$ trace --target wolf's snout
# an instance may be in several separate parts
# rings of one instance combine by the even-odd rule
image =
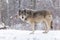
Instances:
[[[23,15],[22,18],[24,18]]]

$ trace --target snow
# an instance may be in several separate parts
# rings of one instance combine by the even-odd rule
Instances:
[[[44,34],[43,31],[45,30],[36,30],[34,34],[29,34],[33,31],[20,30],[16,30],[14,29],[10,30],[12,29],[8,29],[4,30],[0,30],[0,40],[60,40],[60,31],[58,30],[51,30],[47,33]]]
[[[3,28],[5,26],[4,23],[0,23],[0,28]]]

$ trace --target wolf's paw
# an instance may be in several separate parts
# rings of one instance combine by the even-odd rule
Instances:
[[[49,33],[47,32],[42,32],[45,33]]]
[[[34,32],[29,33],[32,34],[34,34]]]

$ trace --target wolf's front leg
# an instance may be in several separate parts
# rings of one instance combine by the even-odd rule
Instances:
[[[35,28],[34,30],[35,25],[34,21],[33,23],[31,23],[32,32],[29,34],[34,34]]]

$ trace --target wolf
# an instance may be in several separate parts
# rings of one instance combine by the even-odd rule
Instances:
[[[25,10],[19,10],[19,12],[17,16],[16,14],[16,18],[20,18],[21,20],[30,24],[31,24],[32,32],[33,34],[35,30],[34,28],[36,24],[37,23],[44,22],[46,24],[45,29],[46,30],[42,33],[46,33],[50,30],[52,22],[53,17],[52,16],[52,12],[48,10],[43,10],[39,11],[29,10],[23,9]]]

